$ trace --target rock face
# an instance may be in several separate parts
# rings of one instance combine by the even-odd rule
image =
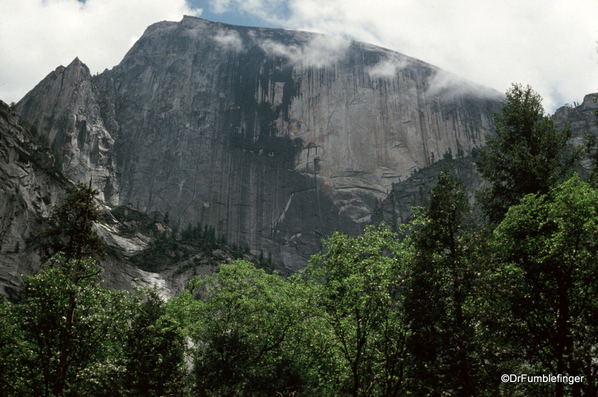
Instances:
[[[590,132],[596,136],[598,136],[598,126],[596,122],[596,117],[595,113],[598,109],[598,103],[596,103],[596,98],[598,97],[598,93],[594,93],[585,95],[583,102],[574,106],[568,105],[560,107],[552,117],[556,125],[559,129],[568,124],[573,132],[575,144],[583,144],[583,134],[586,132]]]
[[[477,170],[474,157],[467,157],[452,159],[448,159],[443,159],[426,168],[417,171],[405,181],[393,184],[391,191],[385,199],[377,207],[372,217],[375,224],[384,221],[395,233],[401,224],[407,223],[413,220],[413,207],[423,206],[429,197],[428,193],[436,185],[438,172],[442,169],[448,169],[451,174],[463,180],[466,187],[466,193],[473,208],[475,191],[483,187],[485,182]]]
[[[485,182],[475,168],[475,151],[473,156],[453,159],[449,156],[431,166],[418,171],[405,181],[393,184],[390,194],[378,205],[372,219],[377,223],[384,221],[396,231],[399,225],[412,219],[412,207],[422,205],[428,197],[428,192],[436,185],[438,171],[443,167],[448,168],[452,174],[463,180],[467,188],[467,194],[472,205],[475,191],[483,187]],[[583,102],[574,106],[568,105],[558,108],[552,118],[559,130],[569,125],[573,133],[573,141],[575,145],[583,145],[583,136],[587,131],[598,137],[598,127],[595,113],[598,108],[598,104],[595,100],[598,94],[589,94],[584,97]]]
[[[100,108],[96,100],[97,94],[93,91],[98,84],[92,84],[91,76],[88,68],[77,58],[66,68],[61,66],[51,73],[32,91],[25,97],[27,101],[21,101],[22,106],[17,106],[20,116],[36,127],[40,132],[46,136],[61,159],[63,164],[62,171],[75,181],[88,181],[91,176],[96,180],[96,186],[103,185],[106,193],[106,181],[114,171],[110,150],[113,146],[114,140],[104,126],[110,122],[101,117]]]
[[[0,253],[0,294],[7,296],[14,296],[20,285],[20,274],[29,274],[39,268],[39,256],[32,250],[28,249],[27,237],[39,232],[43,222],[41,218],[49,216],[51,205],[64,193],[65,179],[53,169],[54,158],[39,145],[28,139],[24,127],[19,123],[17,114],[5,103],[0,100]]]
[[[0,294],[13,299],[19,299],[23,280],[21,275],[34,273],[39,270],[41,263],[36,247],[35,237],[48,225],[43,220],[49,216],[53,205],[57,204],[72,182],[54,167],[55,160],[48,148],[43,147],[43,139],[37,139],[41,142],[37,144],[28,127],[21,124],[16,112],[0,100]],[[172,274],[173,272],[154,273],[141,270],[129,263],[129,258],[143,250],[155,239],[140,234],[124,237],[119,234],[122,225],[113,218],[112,222],[95,225],[97,231],[110,246],[108,257],[100,263],[104,269],[103,277],[107,286],[117,289],[131,289],[137,278],[140,284],[150,283],[166,288],[163,292],[166,296],[170,296],[184,288],[188,280],[193,277],[193,272]],[[200,274],[211,271],[210,267],[198,266]],[[110,210],[103,205],[102,210],[106,218],[110,217]]]
[[[198,222],[211,225],[235,243],[248,244],[254,252],[271,251],[278,262],[295,271],[320,247],[320,239],[336,229],[357,234],[371,219],[376,203],[385,198],[393,184],[405,179],[414,171],[432,164],[448,152],[464,154],[484,143],[484,135],[492,130],[492,113],[500,109],[501,94],[460,79],[426,63],[378,47],[309,33],[231,26],[186,16],[181,22],[160,22],[149,27],[119,65],[94,77],[77,58],[67,67],[57,68],[17,104],[18,113],[45,134],[62,158],[64,174],[77,181],[92,179],[105,201],[112,204],[131,204],[148,213],[167,213],[181,228]]]

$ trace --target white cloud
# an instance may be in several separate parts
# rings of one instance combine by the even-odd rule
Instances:
[[[50,72],[60,65],[68,65],[76,56],[89,66],[93,74],[116,65],[149,25],[156,22],[166,20],[180,21],[184,15],[200,15],[202,10],[190,8],[185,0],[87,0],[84,4],[74,0],[0,0],[2,15],[0,22],[0,99],[8,102],[17,101],[22,97]]]
[[[226,49],[234,51],[239,52],[243,50],[243,41],[238,32],[237,31],[221,30],[213,38],[218,44]]]
[[[376,64],[368,70],[368,74],[372,77],[377,78],[393,78],[396,76],[397,72],[410,65],[409,64],[408,58],[404,58],[397,56],[393,56],[382,60]]]
[[[504,94],[497,91],[486,86],[477,84],[473,82],[464,83],[463,77],[458,76],[454,74],[441,69],[438,69],[428,82],[429,85],[426,91],[426,96],[431,97],[437,96],[449,100],[464,95],[474,95],[478,97],[483,97],[502,100],[504,99]]]
[[[581,101],[584,94],[598,91],[598,58],[596,51],[598,36],[598,0],[502,0],[451,0],[442,2],[429,0],[328,0],[324,2],[320,0],[210,0],[210,4],[219,4],[219,12],[244,12],[285,28],[306,30],[343,36],[379,45],[422,60],[478,83],[486,85],[504,93],[514,82],[530,85],[544,97],[544,105],[550,111],[566,102]]]
[[[297,65],[313,67],[325,67],[343,58],[350,45],[350,41],[337,37],[318,36],[313,37],[310,41],[300,46],[298,45],[286,45],[270,40],[265,40],[259,43],[260,47],[270,56],[286,57],[291,65]]]

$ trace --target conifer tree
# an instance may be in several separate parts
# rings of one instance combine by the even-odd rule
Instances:
[[[50,219],[50,225],[42,234],[43,241],[41,245],[42,256],[46,257],[61,252],[64,256],[63,267],[73,286],[68,292],[69,298],[69,305],[64,317],[65,324],[60,337],[61,341],[57,377],[53,390],[54,395],[61,396],[66,383],[68,370],[72,360],[72,344],[75,313],[78,303],[78,293],[79,285],[82,280],[97,277],[101,271],[93,262],[83,261],[86,257],[104,254],[104,242],[93,229],[93,222],[99,220],[100,216],[99,211],[94,201],[94,197],[98,195],[97,190],[93,189],[91,179],[88,187],[80,183],[68,189],[68,193],[61,204],[54,207]]]
[[[437,396],[443,395],[468,396],[475,395],[476,385],[473,372],[473,333],[469,304],[472,294],[473,265],[468,257],[469,244],[466,223],[470,210],[463,182],[449,174],[446,169],[438,173],[438,183],[430,192],[430,198],[413,223],[413,231],[410,237],[414,251],[411,265],[410,284],[405,304],[407,317],[411,325],[412,336],[409,340],[409,349],[414,358],[413,373],[413,394]]]
[[[480,192],[477,198],[486,217],[493,224],[499,224],[510,206],[517,205],[526,194],[535,193],[546,194],[551,188],[564,180],[571,172],[581,152],[573,149],[571,144],[572,132],[568,126],[560,131],[556,129],[554,121],[545,113],[541,103],[541,97],[528,86],[524,88],[520,85],[515,84],[506,92],[506,100],[502,105],[502,112],[495,114],[495,134],[486,138],[486,148],[479,150],[479,159],[477,166],[483,177],[490,182],[490,186]]]
[[[91,179],[88,187],[80,183],[67,189],[67,194],[59,205],[54,206],[48,221],[49,225],[41,234],[41,243],[39,249],[43,260],[45,261],[58,252],[62,252],[66,260],[92,256],[105,256],[103,241],[93,229],[93,223],[99,221],[101,216],[94,199],[100,193],[91,187]]]

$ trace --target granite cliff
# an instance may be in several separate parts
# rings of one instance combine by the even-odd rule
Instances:
[[[93,180],[105,202],[112,205],[130,204],[149,214],[168,212],[174,225],[208,224],[237,244],[248,244],[253,252],[271,251],[278,264],[297,271],[320,246],[320,239],[337,229],[356,234],[372,219],[372,213],[396,183],[406,180],[413,172],[433,164],[449,152],[465,156],[484,143],[484,135],[492,130],[492,111],[498,111],[501,94],[466,81],[419,60],[366,44],[304,32],[232,26],[186,16],[181,22],[161,22],[150,26],[117,67],[94,76],[79,59],[52,72],[16,105],[17,112],[46,136],[62,160],[62,172],[75,181]]]
[[[0,294],[15,300],[21,299],[23,275],[36,273],[41,265],[39,253],[39,233],[48,226],[46,222],[54,204],[60,203],[68,188],[74,185],[73,181],[63,175],[45,139],[37,133],[34,127],[22,122],[14,110],[0,99]],[[164,296],[173,296],[186,287],[188,280],[198,274],[212,274],[220,264],[240,257],[253,262],[259,267],[271,269],[271,263],[266,257],[251,255],[247,248],[228,245],[223,235],[216,241],[216,235],[210,230],[201,237],[198,230],[194,230],[193,236],[184,233],[175,239],[171,229],[162,218],[151,217],[130,205],[113,206],[97,201],[102,220],[93,226],[107,244],[107,256],[100,261],[104,272],[102,277],[106,285],[112,288],[132,291],[134,285],[156,285]]]
[[[64,192],[65,179],[54,167],[55,160],[49,152],[28,138],[26,129],[20,124],[17,114],[0,100],[0,261],[0,295],[13,296],[20,286],[20,274],[30,274],[39,268],[39,256],[33,251],[27,249],[27,238],[39,232],[43,222],[43,217],[48,217],[52,206]]]
[[[474,204],[474,192],[483,187],[485,182],[477,171],[475,163],[477,153],[473,151],[470,156],[464,157],[460,155],[454,156],[445,154],[441,160],[430,166],[417,171],[409,178],[403,181],[393,184],[388,196],[377,206],[372,218],[376,223],[384,221],[396,231],[399,225],[410,221],[413,217],[412,207],[422,205],[428,197],[428,192],[437,184],[437,174],[441,168],[449,169],[452,174],[463,180],[467,188],[467,193],[471,204]],[[581,103],[577,103],[573,105],[566,105],[558,108],[552,117],[558,130],[568,125],[572,131],[574,144],[578,146],[583,144],[583,135],[588,132],[598,137],[598,127],[595,113],[598,109],[598,104],[596,100],[598,94],[587,94]],[[579,165],[577,172],[583,175],[589,165],[586,161]]]

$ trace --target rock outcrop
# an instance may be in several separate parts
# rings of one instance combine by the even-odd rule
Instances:
[[[465,81],[424,62],[375,46],[310,33],[232,26],[186,16],[181,22],[162,22],[150,26],[117,67],[95,76],[77,59],[66,67],[57,68],[17,104],[17,111],[47,137],[61,157],[65,174],[78,182],[92,178],[107,204],[131,204],[148,213],[167,213],[179,228],[199,222],[211,225],[233,242],[249,245],[254,252],[273,252],[275,260],[293,271],[305,265],[307,259],[320,247],[320,240],[336,229],[358,234],[371,219],[376,203],[385,198],[395,182],[403,181],[413,172],[434,163],[448,152],[466,154],[484,143],[484,135],[492,130],[493,111],[499,110],[500,93]]]
[[[436,186],[438,173],[442,169],[448,170],[452,175],[462,179],[466,187],[466,194],[473,209],[475,209],[474,192],[483,187],[485,182],[476,168],[474,156],[451,159],[447,158],[439,161],[430,166],[417,171],[409,178],[402,182],[394,183],[391,190],[386,198],[379,203],[372,217],[375,223],[385,222],[395,232],[399,230],[399,226],[413,220],[413,208],[422,206],[429,198],[428,192]]]
[[[568,124],[572,130],[574,138],[574,142],[578,145],[583,144],[583,136],[587,131],[598,137],[598,128],[596,115],[595,113],[598,109],[598,104],[596,100],[598,93],[586,94],[582,103],[571,105],[566,105],[558,108],[552,117],[558,129],[564,128]]]

